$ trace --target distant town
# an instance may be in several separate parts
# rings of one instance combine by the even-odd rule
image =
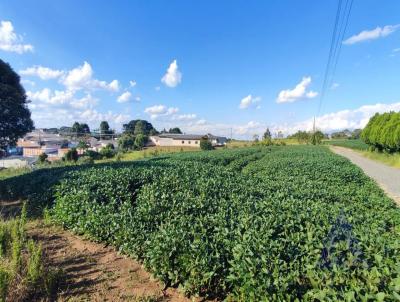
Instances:
[[[93,159],[98,159],[102,157],[108,158],[120,151],[139,150],[158,146],[163,147],[183,147],[200,148],[201,141],[208,141],[212,147],[220,147],[225,145],[228,139],[225,137],[209,134],[189,134],[183,133],[178,127],[167,130],[157,131],[150,123],[144,120],[133,120],[123,126],[123,132],[117,132],[111,129],[107,121],[101,122],[98,129],[91,130],[87,124],[75,122],[72,127],[48,128],[41,128],[33,130],[18,140],[16,146],[11,146],[7,147],[0,163],[0,167],[8,168],[11,167],[21,167],[30,165],[36,162],[42,158],[47,162],[53,162],[65,160],[71,152],[76,152],[77,157],[89,157]]]

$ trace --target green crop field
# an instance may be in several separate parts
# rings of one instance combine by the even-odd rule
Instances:
[[[400,210],[362,171],[347,160],[332,153],[325,147],[311,146],[276,146],[260,148],[229,149],[221,151],[182,153],[164,156],[143,161],[37,170],[31,173],[9,178],[0,182],[0,198],[28,197],[36,206],[49,205],[52,219],[66,228],[116,247],[122,252],[142,262],[147,269],[168,286],[178,286],[187,294],[237,301],[399,301],[400,294]]]
[[[328,140],[324,141],[324,144],[328,145],[332,145],[342,147],[350,148],[356,150],[364,151],[368,150],[369,146],[360,139],[331,139],[333,140]]]

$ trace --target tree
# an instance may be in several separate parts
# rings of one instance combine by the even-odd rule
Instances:
[[[203,140],[200,140],[200,146],[201,150],[212,150],[213,148],[212,144],[209,140],[205,139],[201,139]]]
[[[152,124],[145,120],[132,120],[128,123],[123,125],[123,132],[129,134],[134,135],[138,134],[149,135],[151,130],[157,131],[156,130]],[[135,125],[139,123],[138,127]]]
[[[80,149],[85,150],[89,148],[89,147],[88,143],[82,140],[80,141],[79,142],[77,146],[77,149]]]
[[[254,142],[259,142],[259,135],[255,134],[254,133],[253,138]]]
[[[322,140],[325,136],[322,132],[318,130],[319,131],[317,131],[311,135],[311,142],[313,145],[320,144]]]
[[[135,148],[139,150],[143,149],[143,148],[147,142],[148,138],[142,134],[138,134],[135,138],[134,144]]]
[[[271,133],[269,129],[270,128],[267,128],[263,135],[263,139],[266,140],[271,140],[272,136],[271,137]]]
[[[134,148],[135,139],[132,135],[128,134],[123,134],[118,140],[118,149],[125,152],[129,150],[133,150]]]
[[[20,82],[20,78],[9,65],[0,59],[0,149],[4,149],[9,145],[15,145],[18,139],[24,136],[28,132],[34,129],[34,125],[31,117],[31,113],[27,106],[29,102],[26,97],[25,91]]]
[[[107,121],[102,121],[100,124],[100,132],[103,134],[108,134],[110,129],[109,125]]]
[[[300,131],[300,130],[295,133],[295,134],[288,136],[288,138],[293,138],[297,139],[300,144],[303,143],[308,143],[310,138],[310,134],[305,131]]]
[[[143,135],[146,134],[146,127],[145,123],[141,120],[138,120],[135,125],[134,131],[134,135],[139,135],[139,134]]]
[[[354,129],[351,135],[351,139],[360,139],[361,133],[362,133],[362,129]]]
[[[181,132],[180,128],[176,127],[172,128],[170,128],[168,132],[172,134],[182,134],[182,130]]]
[[[86,134],[90,134],[90,130],[89,126],[85,123],[80,124],[79,122],[75,122],[71,128],[71,131],[73,135],[74,133],[77,137],[82,136],[83,136]]]
[[[102,121],[99,128],[100,130],[100,139],[103,138],[107,139],[108,138],[111,136],[109,135],[113,133],[113,132],[110,128],[108,122],[106,121]]]

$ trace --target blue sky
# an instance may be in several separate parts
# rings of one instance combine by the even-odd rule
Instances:
[[[71,125],[74,121],[87,122],[93,129],[105,118],[118,130],[124,122],[138,118],[150,120],[158,129],[178,126],[188,133],[210,132],[229,136],[231,127],[235,137],[251,138],[253,134],[261,134],[266,127],[287,133],[300,129],[310,129],[312,118],[316,114],[332,33],[337,1],[110,1],[34,1],[2,0],[0,4],[0,58],[8,62],[21,74],[37,127]],[[396,0],[389,1],[355,0],[342,47],[337,71],[324,99],[317,126],[325,131],[363,126],[375,111],[400,110],[400,14],[400,2]]]

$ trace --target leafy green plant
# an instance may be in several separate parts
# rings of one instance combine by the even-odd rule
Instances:
[[[167,285],[179,285],[186,294],[197,294],[235,301],[258,301],[268,299],[272,301],[305,300],[342,300],[395,299],[399,294],[400,286],[396,289],[394,285],[400,277],[396,267],[400,262],[398,234],[400,230],[400,212],[393,202],[358,168],[345,159],[335,155],[326,148],[317,146],[271,146],[205,152],[184,152],[134,164],[118,164],[77,170],[68,174],[56,188],[55,204],[51,212],[55,221],[76,232],[117,247],[123,252],[143,262],[146,268]]]

